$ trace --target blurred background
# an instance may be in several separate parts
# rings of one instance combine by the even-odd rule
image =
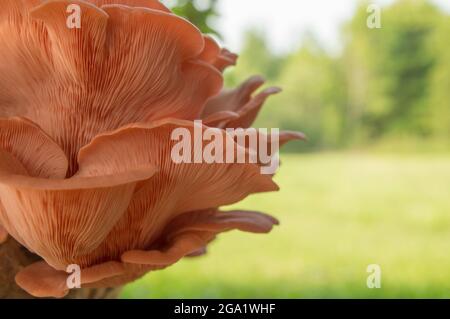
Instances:
[[[282,168],[275,178],[281,188],[281,192],[253,196],[233,207],[265,211],[279,218],[282,224],[267,236],[234,232],[220,236],[211,246],[207,255],[196,259],[187,259],[166,270],[155,272],[125,288],[123,298],[279,298],[450,297],[450,124],[450,2],[446,0],[388,0],[384,1],[330,0],[196,0],[162,1],[240,55],[238,66],[225,72],[227,86],[234,87],[254,73],[264,75],[270,85],[281,86],[285,91],[268,102],[256,126],[304,131],[309,137],[308,143],[291,143],[282,154]],[[379,264],[382,271],[381,289],[367,289],[368,264]],[[367,25],[369,3],[381,5],[381,28],[369,29]]]

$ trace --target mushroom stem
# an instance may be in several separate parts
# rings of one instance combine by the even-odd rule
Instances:
[[[0,245],[0,299],[10,298],[11,299],[29,299],[34,297],[30,295],[19,287],[15,282],[14,278],[21,268],[40,260],[40,257],[33,254],[10,237],[7,241]],[[71,299],[116,299],[119,295],[122,288],[85,288],[81,289],[74,289],[64,298]]]

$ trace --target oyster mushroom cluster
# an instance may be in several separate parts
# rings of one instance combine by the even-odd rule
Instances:
[[[267,97],[279,91],[274,87],[255,94],[265,81],[259,77],[252,77],[236,89],[223,89],[222,70],[236,62],[237,56],[224,49],[186,20],[173,14],[156,0],[3,0],[0,15],[0,241],[4,241],[8,234],[43,260],[23,269],[16,276],[16,283],[36,297],[62,297],[70,291],[66,282],[68,265],[80,265],[82,287],[111,287],[126,284],[149,272],[170,266],[185,256],[200,255],[217,234],[234,229],[258,233],[268,233],[278,221],[264,213],[243,211],[220,211],[219,207],[235,203],[254,193],[278,190],[271,176],[260,174],[260,163],[173,163],[171,131],[181,127],[193,132],[196,120],[203,120],[202,130],[215,127],[225,141],[231,138],[224,128],[246,128],[251,125]],[[74,4],[81,8],[81,28],[67,27],[68,6]],[[300,133],[280,132],[280,144],[303,137]]]

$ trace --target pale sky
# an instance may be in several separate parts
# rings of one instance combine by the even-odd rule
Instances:
[[[294,49],[302,35],[306,32],[313,32],[326,47],[332,50],[339,47],[339,26],[351,17],[355,10],[358,0],[221,0],[219,6],[219,12],[221,16],[217,22],[217,27],[224,37],[224,45],[236,52],[241,48],[242,37],[245,30],[252,27],[260,28],[264,30],[272,47],[279,52],[284,52]],[[434,0],[434,1],[450,12],[450,0]],[[370,2],[382,5],[389,4],[393,0],[375,0]],[[200,3],[202,0],[194,0]]]

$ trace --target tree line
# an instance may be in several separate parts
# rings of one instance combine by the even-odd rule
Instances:
[[[226,74],[227,85],[235,86],[252,74],[263,74],[271,85],[278,85],[284,89],[284,93],[270,99],[256,124],[260,127],[277,127],[303,131],[309,136],[309,143],[293,146],[297,149],[331,149],[377,145],[389,145],[394,148],[399,147],[450,149],[450,15],[427,0],[397,0],[392,5],[381,8],[381,28],[368,28],[367,23],[369,2],[361,2],[353,17],[341,27],[342,49],[338,52],[329,53],[312,34],[304,35],[299,41],[294,34],[292,40],[298,42],[298,49],[288,54],[276,55],[264,36],[264,29],[248,30],[237,68],[230,69]],[[218,34],[207,22],[211,15],[217,15],[217,0],[211,1],[207,9],[197,10],[194,2],[181,0],[178,13],[200,23],[204,31]]]

